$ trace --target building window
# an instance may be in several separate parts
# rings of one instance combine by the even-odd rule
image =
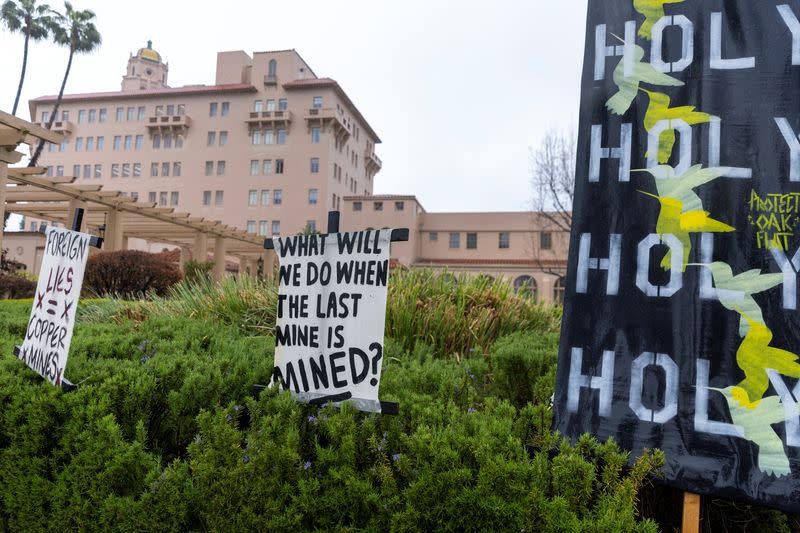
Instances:
[[[172,147],[172,134],[166,133],[163,136],[163,148],[168,149]]]
[[[323,99],[322,96],[314,96],[312,106],[314,109],[318,109],[322,108]]]
[[[81,168],[80,165],[76,164],[74,165],[73,166],[73,170],[72,175],[77,178],[80,177]]]
[[[217,164],[217,176],[221,176],[225,175],[226,163],[225,161],[218,161]]]
[[[182,134],[176,134],[174,139],[175,141],[175,148],[182,148],[184,143],[184,138]]]
[[[313,173],[318,173],[319,171],[319,158],[310,158],[310,172]]]
[[[107,122],[108,117],[108,113],[106,108],[100,108],[99,111],[99,123],[103,123]]]
[[[308,201],[309,205],[316,205],[318,200],[318,189],[314,188],[313,189],[309,189],[308,194]]]
[[[260,162],[259,160],[251,160],[250,163],[250,175],[253,176],[257,176],[259,172]]]
[[[261,130],[255,128],[252,132],[252,143],[253,145],[257,145],[261,143]]]
[[[501,249],[506,249],[510,248],[510,236],[509,232],[500,232],[499,235],[498,247]]]
[[[272,129],[268,129],[263,131],[263,143],[267,145],[271,145],[274,144],[274,132]]]
[[[143,146],[143,135],[136,135],[135,140],[135,150],[141,150]]]
[[[248,195],[248,205],[251,206],[255,206],[257,205],[258,195],[258,191],[256,190],[249,190]]]
[[[223,205],[224,195],[224,191],[218,190],[215,193],[215,206],[219,207]]]
[[[88,122],[91,123],[95,123],[96,121],[97,115],[97,111],[94,109],[90,109],[88,115]]]
[[[46,176],[48,177],[52,177],[53,175],[53,166],[47,166],[46,169]]]
[[[219,146],[221,147],[226,145],[227,144],[228,132],[226,131],[220,131],[219,136]]]
[[[168,193],[163,191],[159,193],[159,206],[162,207],[166,207],[167,205],[167,199]]]
[[[161,146],[161,138],[160,134],[154,134],[152,138],[152,145],[153,149],[159,149]]]
[[[86,111],[84,110],[79,110],[78,113],[78,124],[84,123],[86,119]]]
[[[38,228],[38,223],[36,222],[31,222],[30,225],[30,231],[33,232],[37,232]]]
[[[131,135],[126,135],[124,138],[124,150],[129,152],[132,148],[132,143],[133,139]]]
[[[537,296],[537,285],[535,280],[531,276],[525,275],[517,277],[514,281],[514,289],[517,294],[536,300]]]
[[[91,170],[91,165],[87,164],[83,164],[83,179],[87,179],[91,178],[92,168]]]
[[[86,151],[94,151],[94,137],[87,137],[86,140]]]
[[[268,76],[271,78],[275,78],[276,76],[277,67],[277,63],[275,59],[271,59],[269,62],[268,67]]]
[[[156,105],[155,108],[155,115],[156,117],[160,117],[164,115],[164,106],[162,105]]]
[[[66,152],[68,148],[69,142],[68,140],[63,140],[60,146],[60,151],[62,152]]]
[[[221,107],[221,111],[220,115],[223,117],[228,116],[229,112],[230,104],[229,102],[222,102]]]
[[[267,224],[269,223],[265,220],[261,220],[259,223],[259,235],[264,236],[266,236],[268,227]]]
[[[203,200],[202,202],[203,206],[210,206],[211,200],[211,191],[203,191]]]
[[[178,116],[182,116],[185,115],[185,104],[178,104],[177,107],[177,114]]]
[[[131,199],[135,202],[137,202],[139,198],[139,193],[137,192],[131,192],[130,195]]]
[[[280,221],[274,220],[272,222],[271,234],[275,236],[279,236],[280,234]]]
[[[205,164],[205,176],[211,176],[213,175],[213,171],[214,165],[213,161],[206,161]]]
[[[140,177],[141,175],[141,163],[138,163],[138,162],[133,164],[133,177]],[[95,176],[98,177],[100,176]]]
[[[174,162],[173,165],[173,176],[176,177],[180,177],[181,175],[181,163],[179,162]]]
[[[124,108],[120,107],[116,108],[115,116],[116,122],[122,122],[124,119]]]
[[[396,201],[395,204],[395,210],[398,211],[403,211],[404,209],[404,202],[402,201]]]
[[[269,190],[261,190],[261,205],[266,207],[269,203]]]
[[[306,229],[311,233],[315,233],[317,232],[316,225],[316,220],[307,220]]]
[[[122,177],[130,177],[130,165],[129,163],[126,163],[122,164]]]
[[[281,98],[278,103],[279,107],[279,110],[283,111],[287,110],[288,104],[287,99],[285,98]]]
[[[275,164],[275,173],[278,174],[282,174],[284,171],[284,160],[282,159],[276,159]]]
[[[246,231],[249,233],[256,233],[256,221],[252,220],[248,220],[246,223]]]
[[[149,203],[154,204],[156,203],[157,199],[157,193],[152,191],[148,193],[148,199]]]
[[[173,116],[175,111],[175,107],[174,104],[168,104],[166,107],[166,115],[171,116]]]
[[[158,177],[159,173],[158,171],[159,167],[159,163],[155,162],[154,162],[152,163],[151,164],[151,169],[150,173],[151,177]]]
[[[377,211],[383,211],[383,202],[374,202],[374,210]]]
[[[42,113],[42,117],[41,121],[42,123],[46,123],[49,121],[50,113],[49,111],[43,111]]]
[[[179,202],[179,192],[177,191],[172,191],[170,197],[170,205],[173,206],[177,206]]]
[[[361,211],[362,209],[362,202],[360,201],[356,201],[354,202],[353,203],[353,211]]]
[[[161,171],[162,177],[168,177],[170,174],[170,163],[168,162],[163,162]]]
[[[211,102],[209,105],[209,117],[214,117],[217,115],[218,103],[216,102]]]
[[[112,164],[111,167],[111,178],[115,178],[119,177],[119,164]]]
[[[282,203],[282,190],[280,189],[275,189],[273,192],[273,204],[276,205],[281,205]]]
[[[83,141],[84,141],[83,137],[77,137],[75,141],[75,150],[76,152],[84,150],[83,149]]]
[[[137,117],[139,121],[141,121],[145,119],[146,110],[145,106],[139,106],[137,112]]]
[[[557,304],[562,305],[564,304],[565,290],[565,277],[559,277],[556,281],[554,285],[554,300]]]
[[[318,127],[312,127],[311,130],[311,143],[316,144],[320,142],[320,128]]]
[[[429,232],[429,242],[438,242],[438,232]]]
[[[460,233],[450,233],[449,236],[449,248],[453,249],[457,249],[460,248]]]
[[[277,145],[281,145],[285,144],[286,140],[286,132],[285,128],[278,128],[277,133]]]
[[[467,233],[466,245],[467,249],[477,249],[477,233]]]
[[[212,131],[209,131],[207,135],[207,146],[211,147],[215,145],[216,141],[216,132]]]
[[[275,110],[275,101],[274,99],[270,99],[266,101],[266,111],[271,112]]]
[[[263,103],[262,100],[255,100],[254,103],[254,111],[257,112],[261,112]]]
[[[540,249],[545,250],[550,250],[552,247],[552,234],[549,232],[542,232],[540,235]]]
[[[272,161],[270,160],[264,160],[263,163],[263,174],[266,175],[270,175],[272,171]]]
[[[62,165],[58,165],[56,168],[56,176],[59,177],[63,177],[64,175],[64,166]]]
[[[62,121],[68,121],[69,119],[70,114],[69,110],[63,110],[62,113]]]

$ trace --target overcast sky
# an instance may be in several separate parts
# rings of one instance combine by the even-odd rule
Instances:
[[[170,65],[169,85],[214,84],[216,52],[223,50],[259,51],[295,48],[319,76],[336,78],[382,139],[376,150],[384,164],[375,181],[375,193],[415,194],[428,211],[472,211],[525,210],[530,202],[528,151],[548,128],[569,126],[577,121],[580,77],[587,0],[548,2],[541,0],[406,0],[395,2],[367,0],[256,2],[236,1],[216,2],[217,9],[207,8],[204,2],[177,0],[122,2],[103,0],[75,0],[74,7],[95,10],[103,44],[96,53],[75,58],[66,93],[118,90],[130,55],[152,38],[153,46]],[[57,93],[68,51],[48,44],[32,45],[19,115],[29,120],[27,99]],[[22,57],[22,37],[0,31],[0,109],[11,111]]]

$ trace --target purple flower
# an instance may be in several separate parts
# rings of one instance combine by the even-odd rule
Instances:
[[[392,458],[393,462],[397,462],[401,456],[401,454],[397,453],[395,454],[393,454]]]
[[[381,452],[382,450],[383,452],[383,446],[381,446],[379,445],[377,449],[377,451]]]
[[[202,442],[202,438],[199,436],[194,439],[195,444],[196,443],[198,443]]]
[[[388,432],[384,432],[383,434],[383,438],[386,439],[388,436]]]
[[[232,415],[227,415],[226,418],[227,421],[230,422],[234,419],[233,418]]]
[[[243,462],[244,464],[248,464],[250,462],[250,458],[249,455],[244,455],[243,458]]]
[[[234,405],[233,409],[236,413],[237,412],[242,408],[238,405]]]
[[[309,415],[307,419],[309,423],[315,424],[317,421],[317,417],[313,415]]]
[[[468,413],[473,413],[477,412],[477,409],[471,407],[468,409]]]
[[[311,462],[306,462],[304,465],[304,470],[308,470],[311,466]]]

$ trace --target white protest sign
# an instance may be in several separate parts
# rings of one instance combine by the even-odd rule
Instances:
[[[273,382],[290,391],[300,401],[317,402],[352,400],[357,408],[364,411],[381,412],[378,396],[382,360],[389,268],[391,230],[369,230],[357,232],[322,235],[304,235],[275,239],[280,266],[275,358]]]
[[[89,251],[91,236],[86,234],[48,226],[46,233],[46,244],[31,314],[26,330],[24,340],[18,356],[24,363],[54,385],[60,385],[63,378],[73,331],[74,321]]]

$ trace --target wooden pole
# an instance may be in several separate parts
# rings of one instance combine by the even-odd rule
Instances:
[[[685,492],[684,495],[683,511],[682,528],[682,533],[699,533],[700,515],[700,508],[701,496],[690,492]]]

